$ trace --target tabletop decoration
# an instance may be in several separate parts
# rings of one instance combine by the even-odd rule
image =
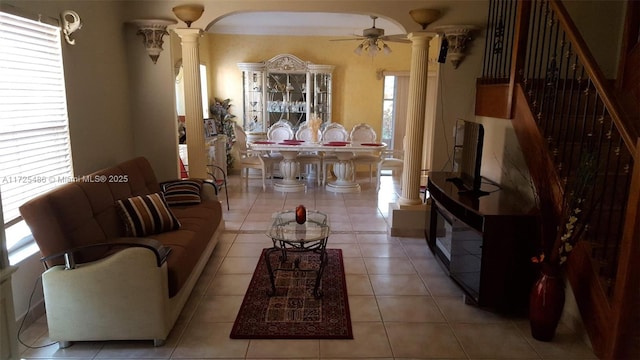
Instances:
[[[322,123],[322,119],[319,117],[314,113],[309,120],[309,128],[311,131],[311,140],[314,144],[319,142],[319,140],[318,136],[320,127]]]

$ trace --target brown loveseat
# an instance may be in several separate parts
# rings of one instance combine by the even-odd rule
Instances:
[[[80,181],[66,184],[23,205],[19,210],[32,232],[48,268],[42,276],[50,339],[59,341],[60,347],[66,347],[73,341],[100,340],[130,340],[153,339],[156,345],[161,345],[167,337],[213,250],[224,227],[222,209],[212,186],[202,185],[196,204],[180,205],[168,207],[179,223],[179,229],[161,232],[143,237],[132,237],[122,214],[123,210],[116,202],[164,191],[146,158],[139,157],[84,177]]]

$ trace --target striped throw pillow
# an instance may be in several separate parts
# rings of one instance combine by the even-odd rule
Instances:
[[[147,195],[133,197],[123,200],[118,200],[117,204],[120,210],[120,214],[124,221],[127,229],[128,236],[141,237],[179,229],[181,225],[179,221],[170,210],[160,193],[156,193]]]
[[[163,190],[165,200],[169,206],[180,205],[193,205],[202,203],[200,193],[203,182],[202,180],[194,179],[188,179],[186,180],[181,180],[168,183],[164,185]]]

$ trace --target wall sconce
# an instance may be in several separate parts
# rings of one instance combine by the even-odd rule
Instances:
[[[423,9],[415,9],[410,11],[409,13],[413,20],[421,26],[422,30],[425,30],[427,26],[439,18],[441,15],[440,11],[435,9],[430,9],[427,8]]]
[[[449,58],[455,69],[457,69],[460,63],[465,56],[464,51],[468,41],[472,39],[470,35],[471,32],[480,28],[470,25],[449,25],[447,26],[441,26],[434,28],[434,31],[443,36],[443,42],[446,42],[446,49],[444,45],[440,55],[440,58],[442,63],[447,56]]]
[[[168,25],[176,24],[178,22],[174,20],[158,19],[142,19],[138,20],[129,21],[138,27],[137,35],[143,35],[143,43],[148,54],[154,64],[155,64],[163,48],[163,36],[168,34],[166,29]]]
[[[71,34],[78,30],[82,28],[82,23],[80,18],[77,12],[70,10],[66,10],[61,13],[62,29],[66,42],[71,45],[75,45],[75,39],[70,38]]]
[[[191,5],[187,4],[188,5],[183,5],[177,6],[172,9],[177,18],[186,23],[187,27],[190,28],[191,24],[199,19],[202,15],[204,11],[204,6],[195,4]]]

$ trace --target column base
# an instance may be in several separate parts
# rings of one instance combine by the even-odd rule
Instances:
[[[424,237],[429,225],[430,212],[430,208],[427,204],[423,204],[407,206],[396,203],[389,203],[390,236],[405,237]]]
[[[326,190],[331,192],[338,193],[353,193],[360,192],[361,188],[359,184],[355,183],[351,183],[347,182],[343,183],[335,182],[331,182],[326,185]]]
[[[283,192],[301,192],[306,191],[306,185],[302,183],[275,183],[274,185],[274,189]]]

